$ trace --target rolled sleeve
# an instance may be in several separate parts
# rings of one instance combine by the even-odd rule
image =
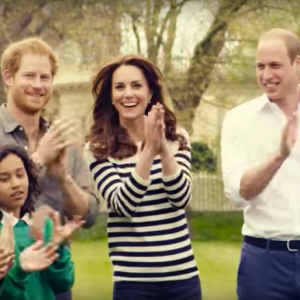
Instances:
[[[83,228],[85,228],[87,229],[92,227],[95,223],[97,219],[97,217],[99,213],[99,201],[95,194],[94,193],[90,193],[89,204],[88,212],[86,216],[85,217],[85,222],[83,226]]]
[[[73,179],[82,190],[83,190],[90,194],[89,201],[88,213],[85,217],[85,223],[83,227],[87,229],[92,227],[96,223],[97,217],[99,213],[99,209],[100,203],[98,198],[93,191],[92,178],[87,165],[84,159],[82,154],[75,148],[72,153],[69,157],[73,161],[69,163],[73,166],[71,175]]]
[[[241,179],[244,173],[244,169],[243,171],[234,171],[230,173],[225,171],[223,171],[224,192],[225,192],[226,197],[230,199],[234,204],[237,208],[242,208],[248,205],[250,203],[240,196],[240,187]]]
[[[240,129],[239,125],[236,121],[235,115],[229,112],[224,119],[221,136],[221,159],[222,173],[224,185],[224,190],[226,197],[230,199],[236,207],[245,207],[250,203],[240,196],[240,186],[242,177],[244,173],[248,168],[247,148],[243,139],[243,135],[240,133]]]

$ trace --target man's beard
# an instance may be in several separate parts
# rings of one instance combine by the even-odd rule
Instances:
[[[18,91],[14,91],[12,97],[13,95],[13,100],[16,106],[22,111],[28,114],[34,115],[42,111],[43,108],[45,107],[49,100],[51,95],[48,95],[46,98],[45,95],[42,101],[43,101],[43,105],[41,105],[37,107],[27,105],[25,104],[29,101],[26,99],[27,95],[22,92]]]

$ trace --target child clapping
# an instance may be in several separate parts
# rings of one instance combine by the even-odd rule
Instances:
[[[74,282],[74,270],[69,248],[63,244],[64,240],[70,237],[74,230],[82,225],[82,221],[74,221],[61,228],[58,214],[52,211],[47,215],[43,216],[42,235],[37,241],[30,235],[30,226],[40,211],[34,212],[33,201],[33,194],[38,192],[37,175],[34,163],[29,158],[27,152],[20,147],[12,146],[0,147],[0,243],[2,250],[0,248],[0,300],[11,300],[15,299],[22,300],[55,300],[54,293],[70,290]]]

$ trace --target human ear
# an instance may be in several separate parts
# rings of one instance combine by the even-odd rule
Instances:
[[[12,86],[13,81],[13,77],[11,73],[8,69],[5,69],[3,72],[3,76],[4,82],[6,86]]]

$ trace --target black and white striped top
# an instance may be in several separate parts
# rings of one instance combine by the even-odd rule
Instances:
[[[107,227],[108,231],[109,252],[114,268],[114,281],[164,281],[186,279],[198,275],[198,271],[192,248],[184,209],[185,209],[191,199],[191,183],[190,165],[191,155],[190,150],[178,151],[178,143],[172,143],[171,148],[180,167],[179,171],[171,177],[163,177],[161,163],[159,157],[154,160],[149,181],[144,180],[135,172],[135,165],[139,158],[138,154],[132,157],[120,160],[109,158],[102,161],[96,160],[88,149],[89,145],[85,146],[85,156],[100,196],[107,201],[109,215]]]

